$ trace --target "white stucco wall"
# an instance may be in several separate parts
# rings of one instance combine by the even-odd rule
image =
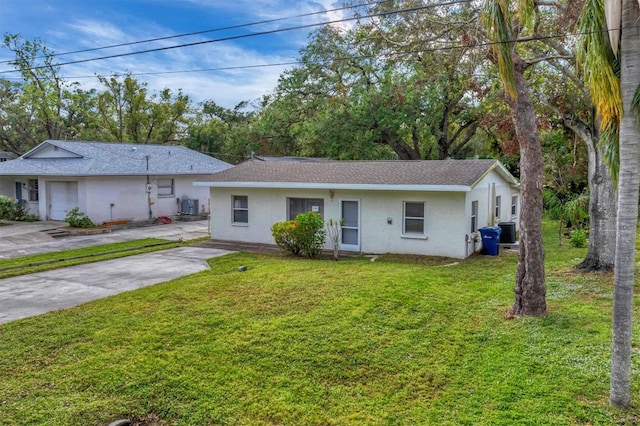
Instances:
[[[15,181],[26,182],[30,179],[39,179],[39,202],[27,202],[27,207],[31,213],[38,215],[41,220],[48,220],[50,200],[49,187],[50,182],[72,181],[78,183],[78,208],[96,223],[119,219],[144,220],[149,218],[149,207],[146,189],[146,176],[83,177],[4,176],[0,178],[0,194],[15,198]],[[169,176],[150,176],[151,188],[151,212],[153,217],[162,216],[175,216],[178,210],[177,198],[197,199],[199,203],[199,212],[208,212],[209,200],[209,188],[193,187],[193,181],[204,178],[201,176],[188,176],[174,177],[174,196],[158,196],[157,178],[173,178]],[[27,198],[28,194],[23,188],[23,196]]]
[[[360,200],[360,251],[367,253],[396,253],[434,255],[461,258],[467,257],[466,242],[465,193],[366,191],[339,191],[319,190],[249,189],[227,189],[213,188],[211,194],[211,232],[214,239],[274,244],[270,229],[273,223],[287,219],[287,198],[324,198],[324,219],[340,218],[340,200]],[[426,238],[413,238],[403,235],[403,201],[418,201],[425,202],[425,222]],[[235,194],[248,196],[249,222],[245,224],[232,224],[232,198]]]
[[[360,191],[335,190],[234,188],[211,188],[211,234],[213,239],[274,244],[270,229],[273,223],[287,219],[287,198],[322,198],[324,202],[324,219],[340,219],[341,200],[358,200],[360,204],[360,251],[366,253],[389,253],[434,255],[458,258],[464,258],[482,249],[482,240],[478,232],[472,233],[471,226],[472,201],[478,201],[477,228],[496,226],[500,222],[515,222],[517,230],[520,198],[518,188],[505,181],[497,171],[491,171],[470,192]],[[403,205],[404,201],[425,202],[425,237],[417,238],[403,234]],[[232,224],[232,200],[234,195],[248,196],[249,224]],[[496,196],[501,196],[500,217],[495,218]],[[512,195],[518,197],[516,215],[511,214]],[[328,241],[325,248],[331,248]]]
[[[12,198],[16,195],[15,194],[14,179],[7,177],[4,176],[0,177],[0,194]]]
[[[208,212],[209,196],[208,188],[194,187],[193,182],[198,176],[174,177],[174,194],[170,196],[159,196],[157,184],[159,179],[172,177],[150,176],[151,192],[147,194],[146,189],[147,180],[145,176],[127,176],[129,177],[85,178],[79,181],[79,197],[80,209],[86,213],[94,222],[101,223],[105,221],[121,219],[144,220],[149,218],[149,199],[151,203],[150,208],[152,217],[165,216],[175,216],[179,208],[177,200],[187,198],[199,200],[200,212],[202,212],[204,207]]]
[[[26,211],[39,217],[39,202],[32,202],[28,201],[29,193],[28,183],[30,179],[37,179],[37,176],[2,176],[0,179],[0,194],[8,197],[14,199],[16,198],[16,190],[15,186],[16,182],[20,182],[22,186],[22,192],[23,198],[26,202],[25,207]]]

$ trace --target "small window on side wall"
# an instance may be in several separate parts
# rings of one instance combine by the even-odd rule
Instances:
[[[30,202],[34,202],[39,201],[38,183],[38,179],[30,179],[28,180],[28,184],[29,194],[28,199]]]
[[[495,203],[495,219],[497,220],[500,218],[501,214],[501,196],[496,196]]]
[[[512,218],[517,216],[518,212],[518,197],[516,196],[512,196],[511,203],[511,214]]]
[[[242,224],[248,224],[248,196],[233,196],[233,204],[232,219],[233,223]]]
[[[472,233],[477,231],[478,229],[478,201],[472,201],[471,208],[471,231]]]
[[[174,195],[174,180],[172,179],[158,179],[157,183],[158,195],[160,197],[169,197]]]
[[[404,202],[404,214],[403,233],[407,235],[425,235],[425,202]]]

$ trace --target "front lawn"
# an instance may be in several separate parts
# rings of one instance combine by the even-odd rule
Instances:
[[[640,421],[640,412],[611,409],[608,404],[612,276],[575,275],[570,268],[585,251],[557,245],[557,238],[549,237],[547,246],[549,314],[543,318],[502,319],[512,302],[516,255],[504,252],[498,257],[476,256],[464,261],[381,257],[377,259],[313,260],[241,253],[210,260],[212,270],[61,311],[0,326],[0,424],[104,425],[120,417],[147,419],[147,424],[230,425],[561,425],[633,424]],[[640,403],[637,349],[634,361],[633,400]],[[247,272],[237,272],[240,265],[248,266]]]

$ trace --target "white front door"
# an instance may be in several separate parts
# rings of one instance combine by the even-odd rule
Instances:
[[[49,218],[52,220],[64,220],[69,211],[78,206],[78,182],[49,182],[49,202]]]
[[[359,220],[360,216],[359,205],[359,200],[341,200],[341,216],[343,223],[341,235],[341,242],[340,247],[342,250],[353,251],[360,251],[360,237]]]

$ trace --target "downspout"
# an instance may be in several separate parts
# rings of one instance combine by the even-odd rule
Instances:
[[[496,195],[495,182],[491,184],[490,202],[489,205],[491,210],[490,211],[490,226],[495,226],[496,224],[496,219],[495,215],[496,207]]]
[[[147,190],[148,188],[149,190],[150,181],[150,177],[147,173],[146,177],[146,187],[148,208],[148,218],[149,220],[153,219],[153,216],[151,206],[151,191]],[[145,154],[146,164],[146,169],[148,173],[149,170],[149,156]]]

